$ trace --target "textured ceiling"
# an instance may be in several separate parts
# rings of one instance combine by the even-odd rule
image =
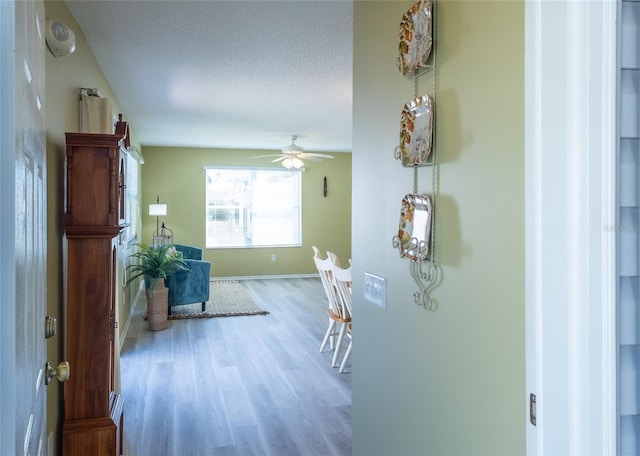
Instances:
[[[121,104],[126,117],[143,145],[267,149],[279,149],[289,144],[291,134],[299,135],[297,143],[310,151],[351,151],[352,75],[352,3],[348,1],[197,1],[139,0],[135,1],[67,0],[66,4],[77,21],[104,74]]]

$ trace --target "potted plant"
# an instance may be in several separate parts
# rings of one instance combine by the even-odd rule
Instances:
[[[142,244],[135,244],[140,249],[131,255],[137,262],[126,267],[130,275],[126,284],[144,276],[145,287],[148,309],[148,321],[150,330],[162,330],[167,328],[168,292],[163,280],[178,271],[190,269],[184,260],[182,253],[176,250],[175,246],[169,244],[153,247]]]

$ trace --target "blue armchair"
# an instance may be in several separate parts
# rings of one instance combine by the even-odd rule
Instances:
[[[168,314],[171,315],[172,307],[200,302],[202,303],[202,311],[205,312],[205,304],[209,300],[210,262],[202,260],[203,250],[197,247],[175,244],[175,248],[182,253],[185,260],[189,267],[189,271],[180,271],[170,276],[165,280],[165,284],[168,289]]]

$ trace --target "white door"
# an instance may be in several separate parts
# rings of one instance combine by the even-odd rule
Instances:
[[[1,155],[0,170],[0,272],[0,290],[2,302],[2,322],[0,362],[0,454],[47,455],[46,434],[46,353],[45,330],[46,292],[46,199],[45,84],[44,3],[40,0],[16,1],[0,0],[0,93],[1,97],[0,136]]]
[[[569,2],[526,0],[525,5],[525,125],[526,381],[522,419],[526,421],[527,455],[616,455],[616,188],[616,1]],[[535,425],[530,418],[530,393],[536,396]]]

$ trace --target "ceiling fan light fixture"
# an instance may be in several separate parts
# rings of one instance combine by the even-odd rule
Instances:
[[[296,157],[288,157],[281,161],[282,166],[288,169],[299,169],[303,167],[304,165],[303,161]]]

